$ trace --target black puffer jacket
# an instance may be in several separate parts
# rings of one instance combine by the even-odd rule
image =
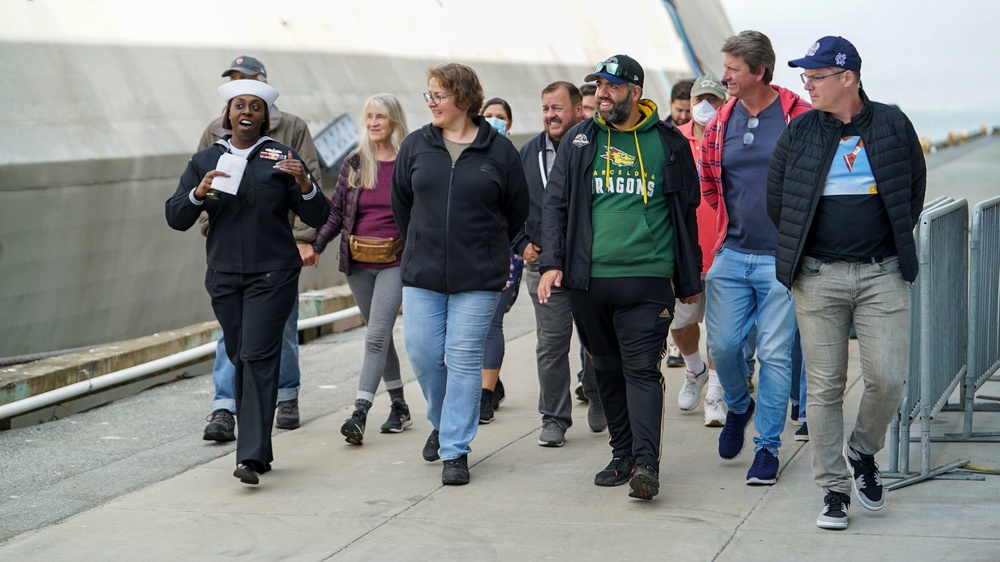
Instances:
[[[528,212],[529,196],[520,156],[510,141],[497,133],[481,116],[473,120],[479,128],[476,138],[453,163],[444,143],[441,129],[429,124],[407,136],[398,152],[393,176],[392,207],[394,218],[404,241],[401,276],[403,284],[445,294],[453,294],[470,291],[501,291],[509,275],[511,242],[521,229]]]
[[[769,165],[767,200],[768,214],[777,227],[776,277],[784,285],[790,288],[797,272],[828,173],[842,133],[843,123],[829,113],[812,110],[792,120],[779,137]],[[922,209],[926,182],[926,166],[919,140],[908,118],[897,108],[869,100],[862,89],[863,109],[851,121],[863,141],[878,189],[890,220],[902,275],[909,283],[915,280],[918,267],[913,231]]]

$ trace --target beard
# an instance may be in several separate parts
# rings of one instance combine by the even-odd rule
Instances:
[[[632,107],[632,101],[629,95],[625,99],[614,103],[610,110],[606,112],[599,109],[599,114],[602,119],[608,123],[615,125],[620,125],[625,123],[631,113]]]

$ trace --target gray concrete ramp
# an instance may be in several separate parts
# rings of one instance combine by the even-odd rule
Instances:
[[[1000,556],[1000,477],[988,476],[986,481],[933,480],[891,492],[887,509],[871,514],[854,502],[848,531],[822,531],[814,525],[823,494],[812,482],[809,445],[793,441],[794,425],[787,425],[780,457],[783,472],[774,487],[749,487],[743,482],[752,459],[752,444],[734,461],[721,461],[716,452],[718,429],[703,427],[701,408],[686,414],[675,407],[682,369],[666,369],[667,392],[660,496],[650,503],[627,498],[627,487],[602,488],[592,485],[593,475],[611,459],[606,436],[586,429],[586,406],[578,402],[564,448],[539,448],[533,333],[523,331],[508,341],[503,376],[508,395],[492,424],[480,427],[470,455],[472,482],[463,488],[440,485],[441,463],[425,463],[419,454],[430,428],[417,383],[407,383],[406,390],[416,422],[402,434],[380,434],[377,430],[389,406],[385,393],[377,397],[363,447],[347,445],[338,430],[349,409],[341,397],[340,407],[292,431],[276,432],[274,470],[262,476],[259,487],[243,485],[231,475],[235,462],[232,453],[0,545],[1,560],[487,560],[803,560],[810,559],[903,560],[997,560]],[[962,457],[980,465],[1000,466],[1000,447],[988,444],[934,443],[937,464]],[[848,412],[856,411],[860,390],[857,345],[853,343]],[[530,302],[524,297],[512,309],[510,323],[522,328],[532,320]],[[938,433],[960,429],[961,415],[947,412],[934,422]],[[976,414],[977,427],[1000,425],[1000,412]],[[306,373],[326,354],[312,350],[302,353]],[[212,447],[191,434],[190,447]],[[888,464],[885,452],[877,457],[884,468]]]

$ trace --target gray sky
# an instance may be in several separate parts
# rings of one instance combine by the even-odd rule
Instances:
[[[804,94],[798,75],[802,70],[787,67],[787,60],[802,57],[815,40],[825,35],[840,35],[854,43],[863,60],[862,77],[866,91],[873,100],[899,104],[904,111],[928,114],[938,111],[971,113],[979,103],[984,115],[981,124],[1000,125],[1000,73],[990,70],[996,58],[996,38],[1000,33],[1000,2],[993,0],[950,0],[946,2],[926,2],[895,0],[860,1],[856,0],[721,0],[735,33],[748,28],[762,31],[771,39],[777,55],[775,83]]]

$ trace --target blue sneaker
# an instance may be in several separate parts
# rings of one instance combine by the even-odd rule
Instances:
[[[772,485],[776,483],[779,464],[778,458],[772,454],[767,448],[761,448],[755,455],[754,461],[747,475],[746,485]]]
[[[727,414],[726,421],[719,438],[719,455],[724,459],[734,459],[742,452],[745,442],[745,431],[746,427],[754,417],[755,407],[755,401],[751,398],[749,406],[744,414],[735,414],[731,409]]]

